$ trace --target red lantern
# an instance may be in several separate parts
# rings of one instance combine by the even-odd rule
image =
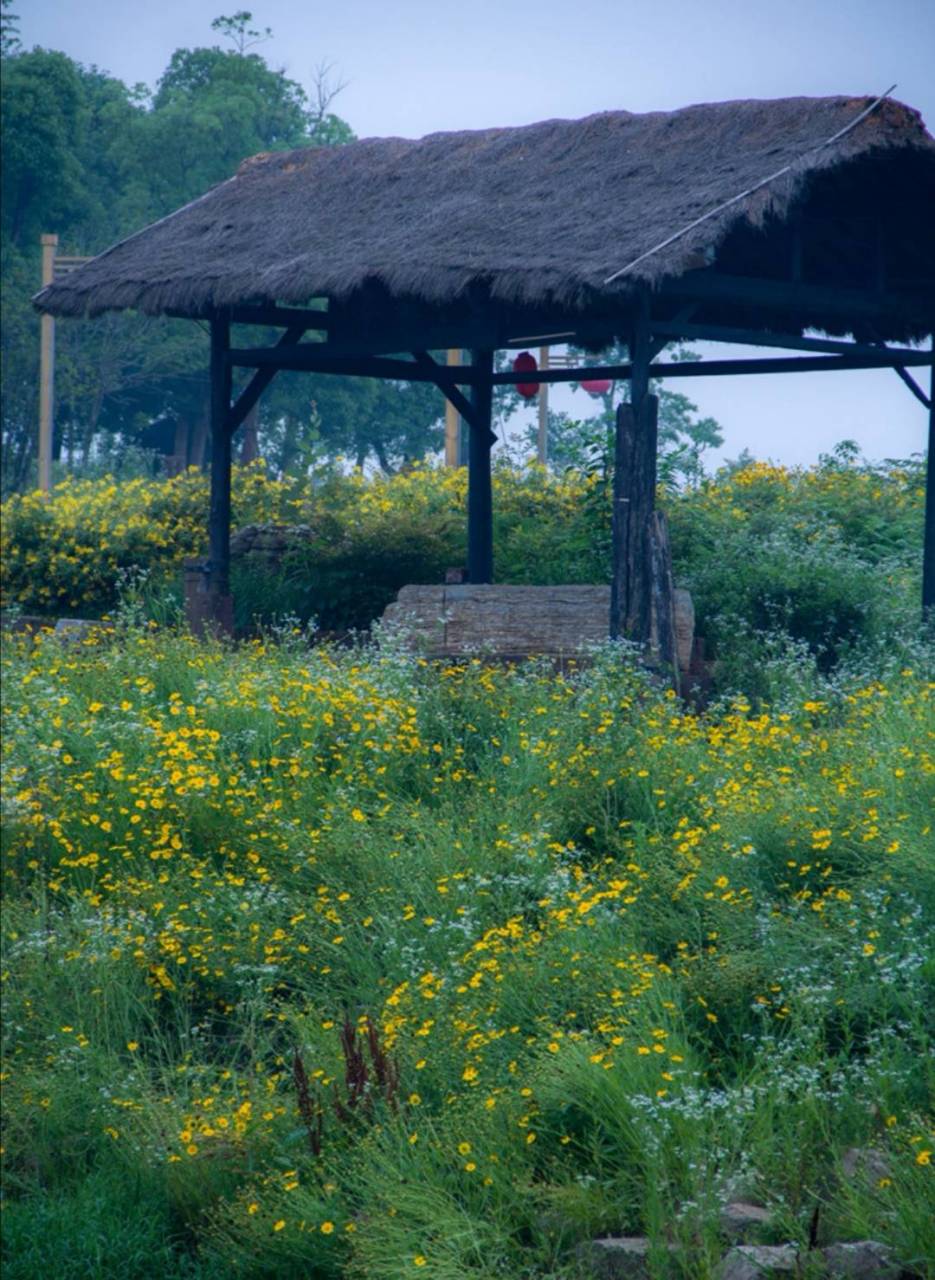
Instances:
[[[594,396],[602,396],[607,394],[611,387],[612,382],[608,379],[583,380],[580,385],[585,391]]]
[[[539,368],[535,358],[529,351],[520,353],[514,360],[513,365],[514,372],[521,373],[533,373]],[[527,399],[535,398],[539,391],[539,383],[516,383],[516,389],[521,396]]]

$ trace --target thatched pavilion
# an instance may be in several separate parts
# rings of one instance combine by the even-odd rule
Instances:
[[[647,600],[665,554],[664,533],[654,526],[655,412],[648,379],[891,367],[930,411],[923,602],[935,609],[935,436],[931,397],[908,370],[933,364],[932,352],[916,346],[935,332],[935,144],[917,112],[885,95],[879,99],[840,97],[716,103],[641,115],[619,111],[522,127],[433,135],[417,141],[390,138],[259,155],[202,197],[106,251],[36,296],[37,306],[55,315],[79,317],[125,308],[210,322],[212,407],[211,591],[219,621],[228,605],[231,437],[279,369],[435,382],[470,425],[468,571],[472,583],[491,582],[493,571],[490,470],[492,389],[495,384],[529,380],[529,374],[494,372],[495,350],[571,341],[597,354],[617,338],[627,342],[629,364],[543,371],[536,380],[555,382],[607,375],[631,380],[631,403],[619,416],[611,631],[647,638]],[[800,354],[679,364],[656,359],[676,339],[720,341],[791,350]],[[274,348],[231,345],[231,325],[279,326],[283,334]],[[452,347],[473,349],[470,365],[447,368],[429,353]],[[232,374],[237,367],[256,371],[232,403]]]

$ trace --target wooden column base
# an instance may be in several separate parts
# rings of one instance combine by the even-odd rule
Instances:
[[[193,635],[202,638],[211,635],[218,637],[234,635],[233,595],[219,593],[211,586],[204,562],[194,561],[185,564],[184,589],[186,621]]]

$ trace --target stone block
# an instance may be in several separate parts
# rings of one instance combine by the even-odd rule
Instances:
[[[100,633],[103,625],[100,621],[68,618],[59,618],[55,624],[53,634],[55,638],[69,644],[78,644]]]
[[[775,1246],[740,1245],[731,1249],[722,1260],[716,1272],[717,1280],[766,1280],[770,1277],[798,1274],[799,1265],[799,1250],[794,1244],[786,1244]]]
[[[746,1239],[758,1229],[769,1225],[772,1219],[770,1212],[761,1206],[743,1201],[735,1201],[724,1206],[720,1215],[720,1224],[722,1229],[731,1240],[742,1241]]]
[[[543,586],[448,583],[435,585],[405,586],[384,613],[383,622],[391,624],[413,648],[439,658],[459,658],[474,654],[516,658],[538,655],[560,658],[577,654],[607,640],[609,627],[610,587],[578,584]],[[679,659],[690,664],[694,622],[691,598],[686,590],[675,591]]]
[[[616,1237],[610,1236],[590,1241],[579,1250],[579,1257],[599,1280],[650,1280],[649,1257],[653,1246],[647,1237]],[[663,1245],[671,1253],[677,1251],[678,1245]]]
[[[884,1153],[873,1147],[863,1148],[852,1147],[845,1151],[841,1159],[841,1170],[844,1177],[849,1182],[862,1184],[870,1189],[876,1188],[881,1179],[892,1178],[892,1170],[890,1162]]]
[[[831,1245],[822,1250],[828,1276],[840,1280],[897,1280],[901,1273],[901,1268],[893,1259],[892,1251],[884,1244],[873,1241],[858,1241]]]

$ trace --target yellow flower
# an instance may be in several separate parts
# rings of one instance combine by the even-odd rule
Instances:
[[[470,1143],[465,1141],[459,1144],[457,1150],[460,1155],[467,1155],[471,1152],[472,1148]]]
[[[421,1254],[418,1254],[413,1257],[413,1262],[416,1267],[422,1267],[427,1264],[427,1260],[425,1256]]]
[[[279,1219],[273,1226],[273,1231],[278,1232],[282,1230],[285,1226],[285,1220]]]
[[[129,1051],[134,1052],[139,1048],[138,1042],[130,1040],[132,1041],[128,1041],[126,1046]]]
[[[328,1235],[334,1231],[334,1224],[330,1221],[326,1221],[321,1224],[320,1229],[321,1233]]]
[[[932,1150],[925,1149],[919,1152],[918,1152],[915,1158],[915,1164],[922,1166],[928,1166],[931,1162]]]

